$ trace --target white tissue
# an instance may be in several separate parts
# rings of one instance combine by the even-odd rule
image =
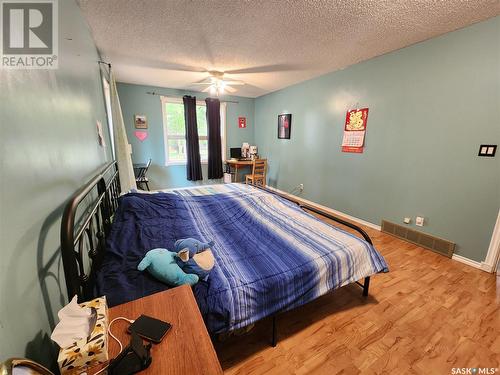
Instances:
[[[58,312],[59,322],[52,333],[51,338],[54,341],[62,348],[64,348],[80,340],[89,336],[91,328],[90,326],[91,318],[91,309],[81,307],[77,302],[77,296],[75,295],[69,304],[65,306]]]

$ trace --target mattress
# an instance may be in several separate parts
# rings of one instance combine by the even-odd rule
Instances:
[[[226,184],[164,191],[152,194],[132,193],[122,196],[107,243],[108,247],[102,266],[97,276],[98,293],[106,295],[110,306],[136,299],[166,289],[165,285],[151,277],[148,273],[136,271],[137,265],[147,251],[157,247],[171,249],[177,239],[191,237],[204,241],[214,240],[213,251],[216,263],[208,279],[195,285],[193,291],[208,329],[211,333],[220,333],[243,327],[270,315],[300,306],[332,290],[374,274],[388,270],[385,260],[372,245],[352,234],[328,224],[305,212],[295,204],[274,194],[244,184]]]

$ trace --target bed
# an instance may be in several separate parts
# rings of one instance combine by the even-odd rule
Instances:
[[[307,212],[302,207],[271,191],[242,184],[215,185],[165,191],[151,194],[135,192],[118,197],[119,187],[116,168],[112,163],[92,181],[98,188],[95,209],[90,220],[82,219],[83,233],[75,228],[74,217],[71,225],[65,224],[76,204],[70,202],[63,218],[62,242],[63,258],[69,296],[76,294],[83,299],[106,294],[110,307],[164,290],[166,286],[146,273],[137,271],[137,265],[148,250],[159,247],[171,249],[176,239],[193,237],[203,241],[216,241],[212,251],[217,262],[208,279],[195,285],[193,291],[208,329],[213,334],[231,331],[300,306],[344,285],[358,282],[363,288],[363,294],[367,295],[371,275],[388,270],[385,261],[372,245],[368,235],[359,228],[338,218],[319,212],[359,230],[362,238],[326,223]],[[87,252],[91,261],[88,270],[80,267]],[[68,259],[77,266],[71,271],[67,265]],[[277,341],[273,317],[273,345]],[[74,195],[80,198],[87,189]]]

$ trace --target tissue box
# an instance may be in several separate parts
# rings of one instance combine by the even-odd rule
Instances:
[[[70,346],[60,349],[58,359],[58,363],[61,374],[79,374],[89,368],[108,361],[108,340],[107,336],[108,324],[108,311],[105,296],[87,302],[81,303],[80,306],[96,309],[97,315],[97,319],[94,327],[89,337],[78,341]]]

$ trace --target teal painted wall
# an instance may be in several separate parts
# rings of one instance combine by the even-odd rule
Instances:
[[[303,197],[376,224],[385,219],[400,223],[405,216],[423,215],[428,222],[421,230],[457,242],[456,253],[477,261],[484,261],[500,204],[500,158],[480,158],[476,156],[481,143],[500,144],[500,64],[499,57],[500,17],[492,19],[352,66],[258,98],[255,103],[255,140],[260,152],[269,158],[269,184],[284,190],[290,190],[301,182],[305,185]],[[366,145],[364,154],[349,154],[340,152],[346,110],[357,105],[369,108]],[[292,112],[291,140],[277,140],[277,115]]]
[[[193,95],[199,100],[203,100],[208,96],[203,93],[172,89],[120,83],[117,86],[124,120],[128,138],[133,150],[132,158],[134,163],[143,163],[152,158],[152,164],[148,176],[151,182],[150,187],[154,189],[188,186],[196,184],[186,180],[186,165],[165,166],[163,124],[160,97],[146,94],[153,91],[162,95],[182,98],[185,95]],[[237,101],[239,103],[227,103],[226,123],[227,145],[227,155],[230,147],[240,147],[243,142],[254,143],[254,120],[254,99],[228,96],[221,100]],[[148,138],[141,143],[134,135],[134,114],[143,114],[147,116],[148,124]],[[219,180],[207,181],[207,164],[202,165],[204,181],[196,183],[198,184],[219,182]],[[247,117],[247,128],[243,129],[238,128],[238,120],[239,116]]]
[[[51,71],[46,70],[12,71],[0,70],[0,148],[1,152],[0,211],[0,361],[11,356],[27,356],[49,365],[55,353],[49,335],[57,320],[57,311],[67,302],[66,289],[60,255],[60,220],[64,202],[110,158],[109,148],[102,148],[97,144],[96,119],[107,127],[97,52],[89,31],[75,1],[59,1],[59,69]]]

